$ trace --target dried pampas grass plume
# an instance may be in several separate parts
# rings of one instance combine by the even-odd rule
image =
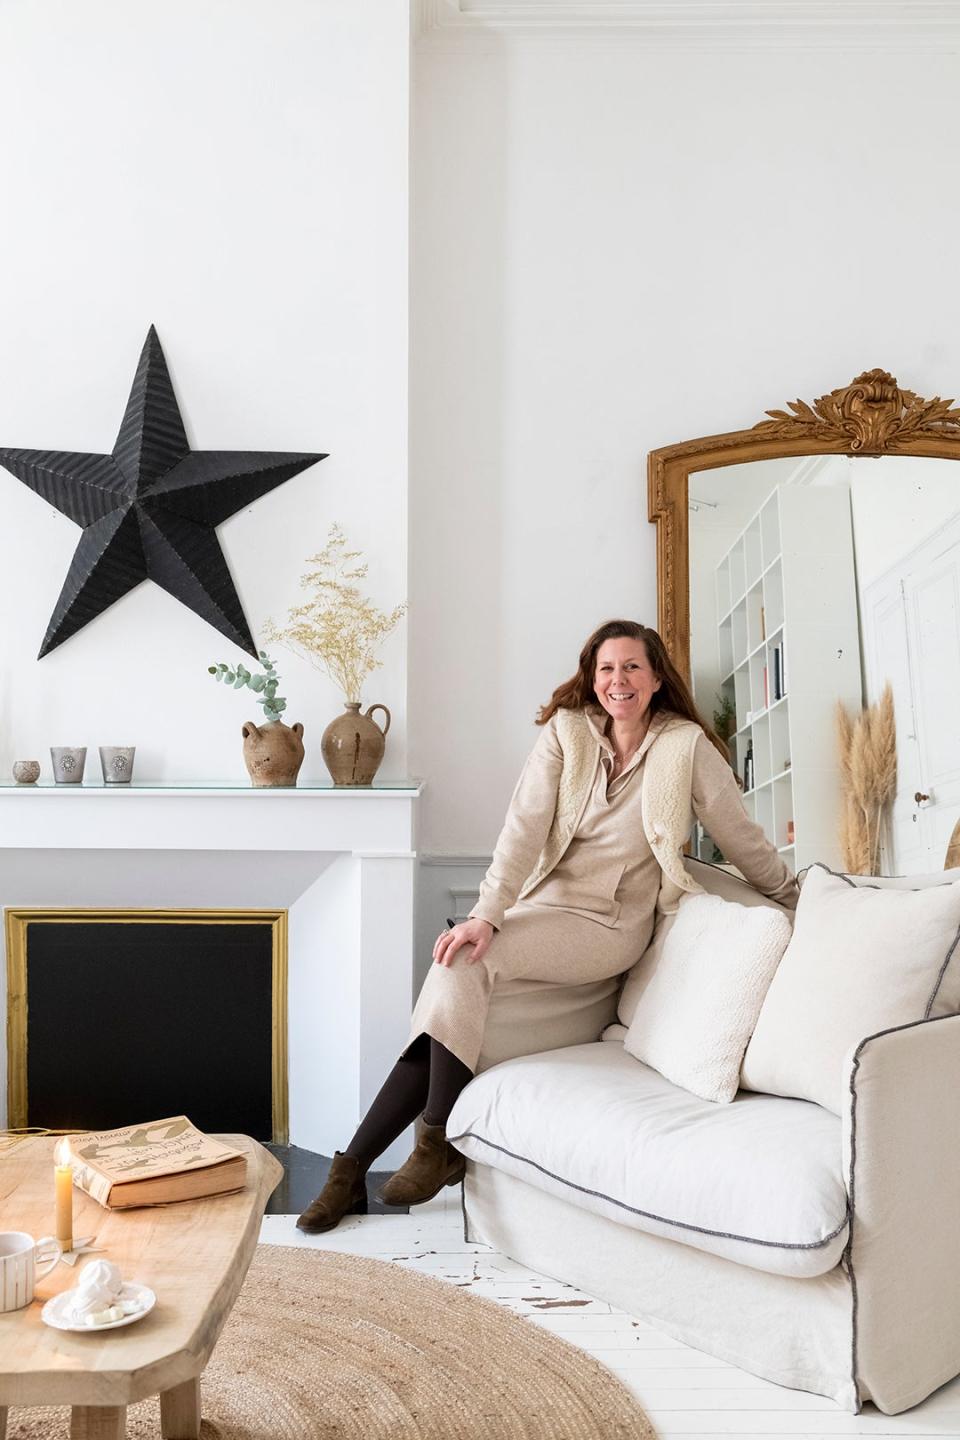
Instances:
[[[880,856],[896,787],[896,732],[892,689],[888,682],[878,701],[852,718],[841,703],[837,704],[836,719],[842,798],[840,825],[840,841],[845,869],[852,874],[875,875],[879,873]]]

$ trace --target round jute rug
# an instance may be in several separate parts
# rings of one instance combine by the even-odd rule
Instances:
[[[536,1325],[458,1287],[385,1262],[311,1249],[261,1245],[202,1380],[203,1440],[654,1440],[654,1433],[639,1406],[620,1382],[594,1359]],[[69,1434],[69,1410],[10,1409],[7,1440],[59,1440]],[[153,1399],[128,1409],[129,1440],[160,1440],[159,1404]]]

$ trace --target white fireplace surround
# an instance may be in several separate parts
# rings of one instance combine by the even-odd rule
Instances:
[[[289,912],[288,1058],[290,1143],[328,1155],[344,1145],[407,1039],[413,987],[413,907],[417,781],[405,785],[352,791],[323,788],[269,789],[210,787],[0,787],[0,903],[3,907],[286,908]],[[90,1035],[91,1064],[95,1064],[97,1017],[84,1014],[75,1019]],[[387,1165],[401,1161],[408,1147],[402,1138],[384,1156]],[[3,1083],[2,1122],[6,1125],[6,1087]],[[6,968],[1,983],[6,1013]],[[6,1036],[1,1074],[6,1077]]]

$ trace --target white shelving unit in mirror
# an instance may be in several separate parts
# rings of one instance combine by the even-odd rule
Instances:
[[[853,543],[849,494],[847,487],[786,484],[774,489],[717,565],[715,573],[718,645],[721,693],[733,705],[735,730],[731,737],[731,760],[744,785],[744,805],[795,871],[817,860],[839,867],[840,785],[835,731],[836,701],[858,708],[861,702],[861,674]],[[696,850],[702,859],[717,859],[717,846],[698,826]]]

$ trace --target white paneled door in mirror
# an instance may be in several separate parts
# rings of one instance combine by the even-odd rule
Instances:
[[[895,455],[872,458],[829,455],[765,460],[690,473],[688,487],[691,676],[699,708],[729,734],[732,764],[744,783],[745,805],[794,869],[817,860],[844,869],[841,835],[842,793],[837,701],[852,715],[878,700],[888,682],[893,691],[896,732],[897,791],[880,839],[880,871],[909,874],[939,870],[960,811],[960,483],[956,461]],[[695,849],[706,860],[722,858],[711,837],[698,832]]]

